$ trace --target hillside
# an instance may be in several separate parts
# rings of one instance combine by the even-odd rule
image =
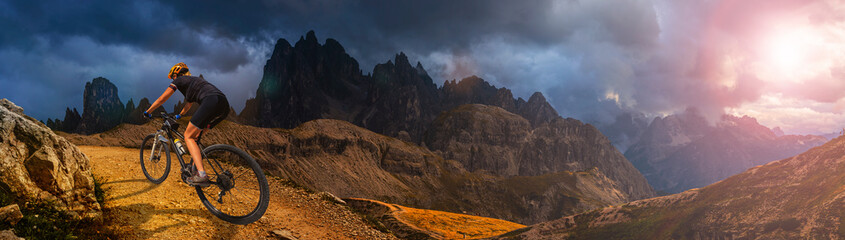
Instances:
[[[276,232],[286,232],[299,239],[396,239],[393,235],[376,230],[364,223],[361,217],[344,206],[328,201],[318,193],[310,193],[274,178],[268,178],[271,188],[270,206],[264,216],[255,223],[247,225],[235,225],[221,220],[214,216],[202,205],[193,188],[179,180],[178,164],[171,169],[170,177],[161,184],[154,184],[147,181],[140,169],[138,162],[138,152],[137,148],[80,146],[80,150],[90,159],[95,177],[102,179],[102,184],[106,191],[104,214],[105,224],[100,231],[110,233],[122,239],[278,239]]]
[[[426,149],[407,142],[377,134],[343,121],[322,119],[308,122],[292,130],[280,129],[258,128],[225,121],[205,136],[203,142],[232,144],[245,149],[258,160],[267,173],[287,179],[316,190],[330,192],[340,197],[354,197],[372,199],[415,207],[491,217],[529,224],[550,220],[591,209],[627,202],[632,198],[617,186],[621,184],[607,176],[602,169],[586,166],[581,170],[551,172],[532,176],[514,176],[508,177],[493,175],[482,172],[468,172],[460,162],[445,159]],[[141,137],[155,131],[158,120],[144,125],[123,124],[111,130],[90,136],[61,133],[64,137],[79,145],[117,146],[134,147],[140,144]],[[182,119],[183,126],[188,119]]]
[[[839,137],[834,140],[793,157],[758,166],[709,186],[673,195],[637,201],[619,206],[610,207],[535,225],[507,235],[523,239],[739,239],[845,239],[845,231],[843,227],[845,203],[845,137]]]
[[[407,239],[434,238],[441,239],[477,239],[491,237],[524,227],[524,225],[497,219],[431,210],[411,208],[399,205],[366,199],[352,198],[345,200],[351,207],[377,220],[397,236]]]

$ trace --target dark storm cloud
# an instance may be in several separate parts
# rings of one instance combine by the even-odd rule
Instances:
[[[243,47],[232,43],[237,38],[228,38],[220,39],[216,32],[203,32],[204,29],[189,29],[181,20],[183,13],[175,12],[173,8],[152,2],[138,1],[134,2],[120,1],[81,1],[77,2],[57,1],[13,1],[6,6],[9,14],[4,16],[4,32],[7,28],[0,46],[12,45],[27,49],[33,48],[33,37],[43,37],[54,43],[64,42],[66,38],[76,36],[85,36],[102,45],[129,45],[149,52],[190,56],[204,56],[210,53],[226,53],[222,55],[213,55],[219,59],[213,67],[223,70],[231,70],[246,62],[247,57]]]
[[[123,99],[158,96],[162,88],[164,71],[175,62],[184,61],[232,96],[236,109],[255,92],[263,66],[277,38],[286,38],[292,44],[309,30],[315,30],[321,42],[328,38],[337,39],[360,64],[364,72],[370,72],[375,64],[385,62],[402,50],[413,60],[422,62],[437,83],[476,74],[498,86],[512,89],[516,96],[525,98],[540,90],[564,116],[600,123],[614,120],[616,114],[628,111],[663,114],[696,107],[712,115],[719,115],[723,108],[758,99],[763,91],[761,80],[745,70],[744,62],[726,66],[735,56],[759,54],[748,49],[756,40],[761,24],[778,12],[804,7],[808,1],[799,0],[707,1],[680,0],[448,1],[219,1],[213,1],[0,1],[0,27],[5,31],[0,37],[0,84],[14,86],[0,90],[0,94],[27,101],[25,95],[12,89],[47,87],[54,97],[80,98],[84,82],[98,76],[109,78],[118,85]],[[49,106],[33,101],[39,118],[60,117],[65,106]],[[843,18],[834,11],[813,16],[816,22]],[[833,100],[838,96],[816,95]],[[831,81],[828,86],[842,87]]]
[[[246,77],[257,78],[242,84],[226,82],[244,100],[252,94],[260,77],[261,63],[269,52],[266,46],[281,36],[294,43],[306,31],[314,29],[322,40],[329,37],[338,39],[360,63],[364,72],[369,72],[375,64],[387,61],[403,50],[430,69],[437,82],[477,74],[498,85],[513,89],[518,96],[527,97],[535,91],[543,91],[556,107],[571,116],[582,117],[595,106],[608,104],[606,85],[626,85],[624,74],[610,74],[602,69],[609,63],[618,65],[613,58],[623,57],[654,47],[659,31],[651,3],[646,1],[396,1],[370,2],[340,1],[268,1],[248,2],[212,1],[195,2],[183,1],[135,2],[113,1],[87,1],[70,3],[58,1],[5,2],[2,25],[11,32],[2,36],[0,48],[30,56],[28,64],[37,61],[38,55],[48,55],[55,65],[70,69],[81,68],[65,78],[45,74],[6,76],[5,83],[30,78],[60,89],[80,89],[62,91],[61,96],[72,96],[81,91],[80,83],[102,75],[116,82],[125,98],[154,97],[158,93],[147,82],[174,61],[191,61],[192,68],[229,78]],[[146,58],[145,64],[122,58]],[[547,55],[547,48],[565,53]],[[75,46],[64,42],[78,36]],[[130,57],[102,51],[118,51]],[[249,52],[261,48],[263,53]],[[243,68],[255,69],[248,73]]]

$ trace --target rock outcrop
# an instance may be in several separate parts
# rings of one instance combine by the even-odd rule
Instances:
[[[67,210],[73,215],[87,217],[97,217],[101,215],[100,206],[94,196],[94,186],[88,160],[73,144],[55,134],[43,124],[23,114],[23,109],[3,98],[0,102],[0,194],[10,194],[12,199],[20,203],[37,199],[54,201],[60,209]]]
[[[246,105],[257,109],[242,110],[249,113],[255,112],[256,120],[249,120],[260,126],[292,128],[310,120],[322,118],[331,118],[352,121],[355,111],[359,109],[364,99],[367,85],[356,60],[349,56],[338,42],[332,39],[327,39],[325,45],[319,45],[313,30],[293,46],[284,39],[279,39],[270,58],[264,68],[264,75],[256,93],[255,104]]]
[[[7,206],[0,208],[0,224],[7,223],[11,224],[9,225],[14,225],[18,223],[23,217],[23,215],[18,204],[12,204]]]
[[[239,117],[240,121],[255,126],[293,128],[306,121],[317,119],[335,119],[347,121],[379,133],[394,137],[407,136],[412,142],[420,143],[430,123],[442,112],[464,104],[483,104],[501,107],[510,112],[521,115],[534,125],[550,121],[559,115],[540,92],[536,93],[527,101],[513,98],[511,91],[505,88],[496,88],[480,78],[472,76],[458,82],[451,80],[439,89],[421,64],[412,65],[404,53],[397,54],[393,60],[375,66],[371,75],[363,75],[356,60],[349,56],[337,41],[329,39],[321,46],[312,30],[292,47],[286,39],[279,39],[271,56],[264,68],[264,75],[256,93],[256,98],[248,100]]]
[[[638,142],[629,148],[625,155],[642,173],[656,190],[675,193],[693,188],[702,187],[741,172],[751,167],[788,157],[824,143],[828,140],[820,136],[806,135],[787,135],[779,136],[768,128],[759,124],[753,117],[737,117],[725,115],[716,126],[710,126],[701,115],[693,111],[689,111],[683,114],[670,116],[663,118],[656,118],[642,136]]]
[[[90,82],[86,83],[83,98],[83,111],[81,120],[76,132],[88,134],[105,131],[114,127],[122,122],[124,114],[124,105],[119,99],[117,87],[105,78],[100,77],[94,79]]]
[[[483,170],[500,176],[536,176],[566,171],[573,172],[597,170],[612,180],[614,188],[624,193],[623,201],[630,201],[653,196],[654,192],[642,176],[610,143],[599,131],[592,126],[573,119],[564,119],[559,117],[533,128],[527,119],[498,107],[474,104],[460,106],[444,113],[434,121],[425,142],[430,149],[435,150],[447,159],[457,160],[469,171]]]
[[[438,89],[419,62],[415,68],[411,65],[404,53],[400,53],[394,57],[395,64],[390,61],[375,66],[365,103],[366,108],[356,117],[356,123],[370,130],[390,136],[396,136],[401,132],[406,132],[412,140],[418,140],[425,131],[428,125],[440,111],[440,99]]]
[[[539,224],[509,235],[518,239],[843,239],[843,214],[845,194],[841,189],[845,177],[845,137],[839,137],[821,146],[813,148],[796,156],[755,167],[706,187],[690,190],[677,194],[632,202],[624,205],[606,208]]]

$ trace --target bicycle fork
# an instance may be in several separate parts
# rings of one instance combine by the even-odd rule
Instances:
[[[167,139],[162,136],[163,130],[158,130],[155,136],[151,150],[150,156],[149,157],[149,161],[152,162],[157,159],[161,157],[161,149],[156,149],[157,145],[159,142],[166,143]],[[157,150],[157,155],[156,153]]]

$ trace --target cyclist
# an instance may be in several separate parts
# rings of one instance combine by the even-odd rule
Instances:
[[[226,96],[216,87],[201,77],[191,76],[187,64],[180,62],[173,66],[168,73],[168,78],[173,80],[169,86],[159,98],[143,114],[150,119],[153,115],[149,113],[163,104],[178,90],[184,95],[186,103],[179,114],[174,116],[177,119],[187,113],[194,103],[199,103],[199,107],[191,119],[184,133],[185,141],[189,152],[197,169],[197,173],[187,179],[189,184],[204,187],[210,184],[208,177],[202,165],[202,159],[199,147],[196,141],[198,136],[207,129],[211,129],[228,116],[230,107]]]

